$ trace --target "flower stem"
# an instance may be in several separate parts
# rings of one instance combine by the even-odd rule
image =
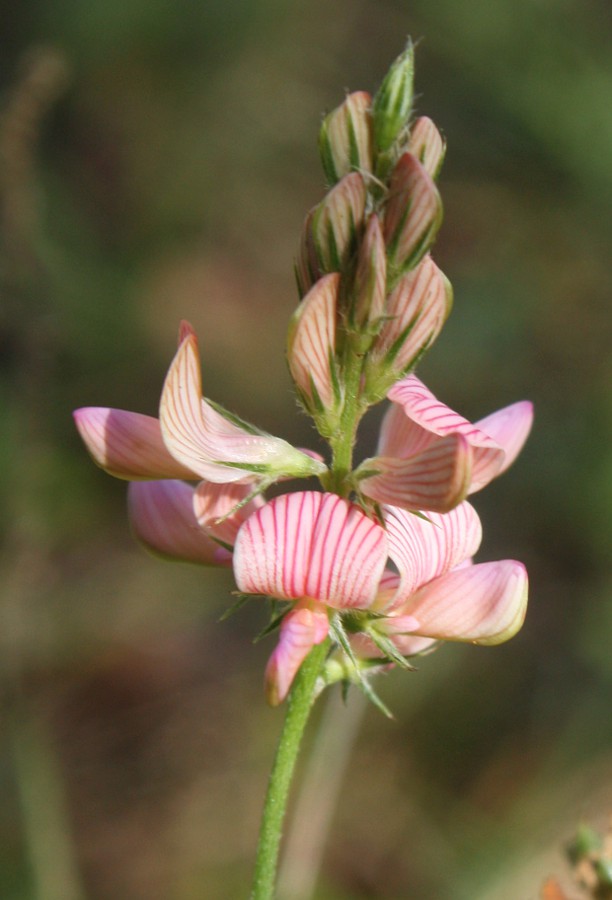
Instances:
[[[273,900],[275,886],[279,848],[289,789],[303,734],[313,702],[315,684],[329,647],[329,638],[314,647],[303,663],[296,677],[287,702],[287,711],[270,777],[262,818],[251,895],[251,900]]]
[[[362,404],[361,395],[361,377],[363,366],[363,355],[353,352],[347,352],[344,371],[345,393],[343,409],[338,429],[329,441],[332,449],[332,463],[328,481],[324,486],[328,490],[335,492],[342,496],[346,496],[350,490],[348,479],[352,469],[352,456],[357,426],[365,410]]]

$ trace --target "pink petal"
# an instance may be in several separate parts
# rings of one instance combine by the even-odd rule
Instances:
[[[364,236],[359,247],[349,318],[350,323],[367,332],[375,333],[381,325],[379,321],[385,312],[386,284],[386,250],[380,222],[376,215],[372,214],[369,219]]]
[[[347,95],[344,102],[325,117],[320,131],[319,142],[321,157],[326,176],[332,185],[351,171],[371,171],[373,154],[371,120],[371,96],[365,92],[356,92]]]
[[[528,586],[527,572],[522,564],[512,560],[478,564],[451,572],[420,588],[404,607],[420,621],[415,633],[420,635],[444,640],[465,641],[486,645],[502,643],[512,637],[521,627],[526,613]]]
[[[454,433],[462,434],[469,442],[474,451],[470,491],[478,490],[500,473],[504,463],[504,450],[488,435],[437,399],[415,375],[410,375],[393,385],[387,397],[405,413],[406,421],[402,421],[397,409],[387,414],[382,426],[379,451],[381,455],[398,456],[405,458],[426,448],[438,437]]]
[[[363,223],[367,193],[363,176],[357,172],[352,172],[343,177],[326,195],[322,202],[313,210],[312,225],[312,233],[321,272],[340,271]]]
[[[299,492],[275,498],[253,514],[240,529],[236,540],[234,556],[234,573],[239,589],[247,593],[266,594],[277,598],[294,599],[308,597],[322,601],[335,608],[366,608],[374,601],[387,556],[387,544],[384,530],[369,518],[355,505],[333,494],[310,492]]]
[[[265,674],[266,696],[270,705],[275,706],[282,702],[288,693],[294,678],[302,663],[312,648],[324,640],[329,630],[329,620],[324,607],[311,603],[307,606],[297,606],[284,617],[280,629],[279,642],[268,662]]]
[[[193,508],[198,524],[210,536],[230,545],[234,544],[238,530],[245,520],[257,509],[264,505],[264,500],[259,494],[236,510],[237,505],[242,504],[252,489],[252,485],[239,483],[225,484],[215,484],[203,481],[197,487],[193,496]]]
[[[395,609],[407,600],[420,587],[435,578],[448,572],[456,566],[473,556],[480,544],[482,533],[480,521],[474,508],[465,501],[450,512],[443,514],[429,512],[426,519],[389,505],[383,510],[389,548],[389,555],[397,567],[400,577],[400,583],[396,594],[391,603],[391,608]],[[406,611],[420,617],[411,607]]]
[[[335,351],[336,331],[336,308],[340,279],[338,272],[320,278],[299,305],[290,325],[288,348],[288,362],[291,373],[298,387],[305,396],[312,399],[314,387],[324,407],[330,407],[334,401],[331,367]]]
[[[435,236],[441,221],[442,211],[441,201],[436,187],[430,175],[416,157],[409,153],[404,153],[400,158],[391,176],[388,199],[384,219],[384,234],[390,265],[399,271],[414,267],[427,251]]]
[[[159,421],[152,417],[132,412],[109,408],[87,407],[76,410],[73,414],[78,431],[94,461],[108,473],[122,479],[192,478],[196,477],[194,472],[174,459],[163,442]]]
[[[378,470],[379,474],[360,480],[359,487],[363,494],[380,503],[386,503],[410,510],[414,509],[447,512],[463,500],[467,494],[471,477],[472,451],[467,439],[458,434],[451,434],[436,441],[423,451],[406,460],[389,457],[378,457],[365,461],[364,468]]]
[[[412,154],[417,157],[431,177],[435,178],[441,167],[445,151],[445,144],[437,128],[431,119],[427,117],[420,117],[414,124],[411,129],[407,150]]]
[[[452,306],[452,290],[447,279],[428,254],[416,268],[403,276],[387,299],[387,319],[372,351],[374,361],[379,361],[393,351],[393,357],[388,361],[394,371],[401,373],[414,363],[424,349],[429,347],[439,334]]]
[[[167,374],[160,405],[160,423],[164,442],[172,455],[206,480],[217,483],[251,480],[257,476],[239,466],[254,466],[257,472],[264,474],[274,472],[278,474],[309,475],[321,470],[315,461],[301,453],[283,440],[251,431],[247,426],[242,427],[219,413],[202,396],[199,354],[195,335],[189,333],[181,344]]]
[[[198,524],[193,511],[194,488],[181,481],[168,480],[164,481],[134,482],[128,486],[128,509],[130,522],[136,538],[146,545],[153,552],[172,559],[209,565],[230,565],[231,555],[208,537]]]
[[[530,432],[533,421],[533,404],[529,401],[520,401],[495,412],[475,423],[478,428],[490,437],[505,450],[505,458],[500,473],[505,471],[514,461],[520,452]],[[472,485],[472,490],[478,489]]]

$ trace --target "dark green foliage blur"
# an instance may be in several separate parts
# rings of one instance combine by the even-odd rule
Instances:
[[[222,624],[217,621],[232,600],[230,574],[160,563],[133,544],[124,516],[125,486],[92,466],[72,426],[71,410],[82,405],[109,405],[154,414],[181,317],[192,321],[201,339],[205,393],[244,417],[301,445],[317,445],[308,421],[295,407],[283,356],[286,326],[297,299],[291,268],[304,215],[324,192],[316,139],[322,114],[341,102],[345,89],[374,91],[409,33],[417,43],[416,112],[432,116],[449,142],[440,184],[446,217],[433,255],[455,286],[455,311],[419,372],[444,401],[474,419],[522,397],[535,401],[536,428],[517,466],[475,500],[486,530],[480,559],[510,557],[526,561],[531,577],[530,613],[520,635],[502,648],[445,647],[420,662],[418,673],[390,673],[379,690],[397,717],[392,723],[369,709],[356,741],[330,834],[316,897],[322,900],[519,900],[536,897],[546,875],[564,875],[562,847],[582,818],[604,827],[612,809],[612,8],[607,0],[309,0],[154,0],[23,2],[3,5],[0,128],[0,470],[2,731],[0,741],[0,897],[10,900],[230,900],[247,895],[261,802],[282,713],[266,708],[260,683],[271,642],[251,643],[266,619],[253,605]],[[373,411],[359,440],[364,453],[372,454],[379,415]]]

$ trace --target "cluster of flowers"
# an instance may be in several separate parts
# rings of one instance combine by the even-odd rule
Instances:
[[[327,196],[306,216],[296,269],[301,300],[289,327],[287,357],[299,400],[332,450],[329,466],[317,453],[301,450],[244,422],[203,397],[197,339],[190,325],[181,325],[178,349],[163,386],[158,419],[111,408],[85,408],[75,411],[76,425],[95,462],[114,476],[129,480],[129,515],[135,535],[152,550],[167,557],[210,565],[232,566],[239,592],[281,600],[277,644],[266,669],[266,694],[272,705],[283,701],[306,654],[330,635],[333,640],[324,679],[368,682],[364,673],[387,663],[401,664],[443,639],[493,645],[511,637],[522,625],[527,601],[527,576],[522,564],[512,560],[472,564],[481,539],[481,522],[466,498],[504,471],[518,455],[531,426],[532,404],[521,401],[472,424],[437,400],[412,371],[436,338],[451,308],[451,285],[428,254],[441,220],[441,201],[434,181],[444,156],[444,142],[431,119],[411,120],[413,57],[410,45],[394,64],[375,97],[355,92],[325,118],[320,135],[321,156],[329,185]],[[352,450],[358,423],[368,408],[386,397],[392,402],[383,420],[377,455],[352,468]],[[275,481],[315,476],[324,489],[286,493],[266,501],[264,491]]]

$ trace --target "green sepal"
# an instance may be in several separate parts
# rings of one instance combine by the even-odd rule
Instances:
[[[276,601],[272,599],[272,616],[269,622],[253,639],[253,644],[258,643],[261,639],[278,630],[284,618],[293,606],[292,603],[287,604],[279,613],[275,614],[275,610],[280,604]]]
[[[227,610],[222,613],[218,620],[220,623],[230,618],[247,604],[251,600],[255,599],[256,595],[233,592],[237,599]]]
[[[410,38],[403,53],[394,61],[373,100],[372,107],[374,140],[378,150],[385,152],[394,144],[408,124],[412,108],[414,65],[414,49]]]

